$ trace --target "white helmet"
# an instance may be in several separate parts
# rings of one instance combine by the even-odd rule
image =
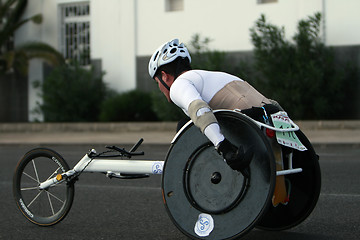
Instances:
[[[188,58],[189,59],[189,63],[191,63],[191,58],[189,53],[187,49],[183,43],[179,44],[179,39],[175,39],[171,41],[164,44],[158,48],[152,56],[149,62],[148,68],[149,72],[149,75],[153,78],[158,68],[163,65],[167,64],[173,61],[178,57]]]

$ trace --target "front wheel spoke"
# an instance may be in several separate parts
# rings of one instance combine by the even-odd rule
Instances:
[[[39,190],[39,187],[37,186],[35,187],[22,188],[19,190],[23,191],[32,190]]]
[[[58,200],[59,202],[64,203],[65,201],[56,196],[52,193],[48,191],[46,191],[48,195],[50,195],[54,198]]]
[[[47,195],[50,207],[53,215],[54,215],[54,210],[50,196],[51,194],[47,191],[46,190],[47,194]]]
[[[35,163],[35,160],[32,160],[32,162],[34,170],[36,177],[38,183],[40,183],[40,182],[37,170]]]
[[[40,191],[28,205],[27,207],[30,207],[35,200],[44,192],[42,191]]]
[[[37,180],[33,177],[27,173],[25,172],[23,172],[23,174],[32,180],[38,183],[39,183],[38,180]]]

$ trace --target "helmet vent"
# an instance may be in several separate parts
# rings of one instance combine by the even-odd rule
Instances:
[[[153,61],[155,61],[157,58],[159,54],[159,52],[157,52],[157,53],[154,57]]]
[[[179,57],[184,58],[188,58],[190,64],[191,62],[191,58],[189,53],[186,47],[183,43],[179,43],[179,39],[174,39],[171,41],[166,43],[159,47],[150,59],[148,67],[149,75],[153,78],[159,68],[160,67],[166,64],[168,64],[179,58]]]

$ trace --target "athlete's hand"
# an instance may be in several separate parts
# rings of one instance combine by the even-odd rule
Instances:
[[[226,139],[223,140],[223,141],[218,144],[217,150],[223,157],[226,163],[234,170],[240,171],[245,177],[249,177],[249,171],[248,167],[252,158],[253,154],[252,148],[250,148],[245,154],[243,147],[241,146],[237,147],[235,146]]]

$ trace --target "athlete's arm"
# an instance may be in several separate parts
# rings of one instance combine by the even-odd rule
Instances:
[[[200,94],[194,85],[191,81],[185,79],[181,79],[181,81],[176,80],[173,84],[170,91],[170,97],[174,104],[181,108],[192,120],[197,127],[205,134],[212,143],[216,146],[225,139],[221,132],[217,121],[211,109],[206,102],[202,99]]]
[[[223,157],[225,161],[233,170],[237,170],[242,172],[244,176],[248,176],[247,167],[251,158],[244,154],[243,148],[238,148],[229,142],[222,134],[218,123],[209,105],[201,98],[200,94],[192,83],[189,81],[182,80],[177,82],[175,81],[171,87],[170,94],[171,100],[185,112],[192,120],[195,126],[197,126],[213,144],[217,150]]]

